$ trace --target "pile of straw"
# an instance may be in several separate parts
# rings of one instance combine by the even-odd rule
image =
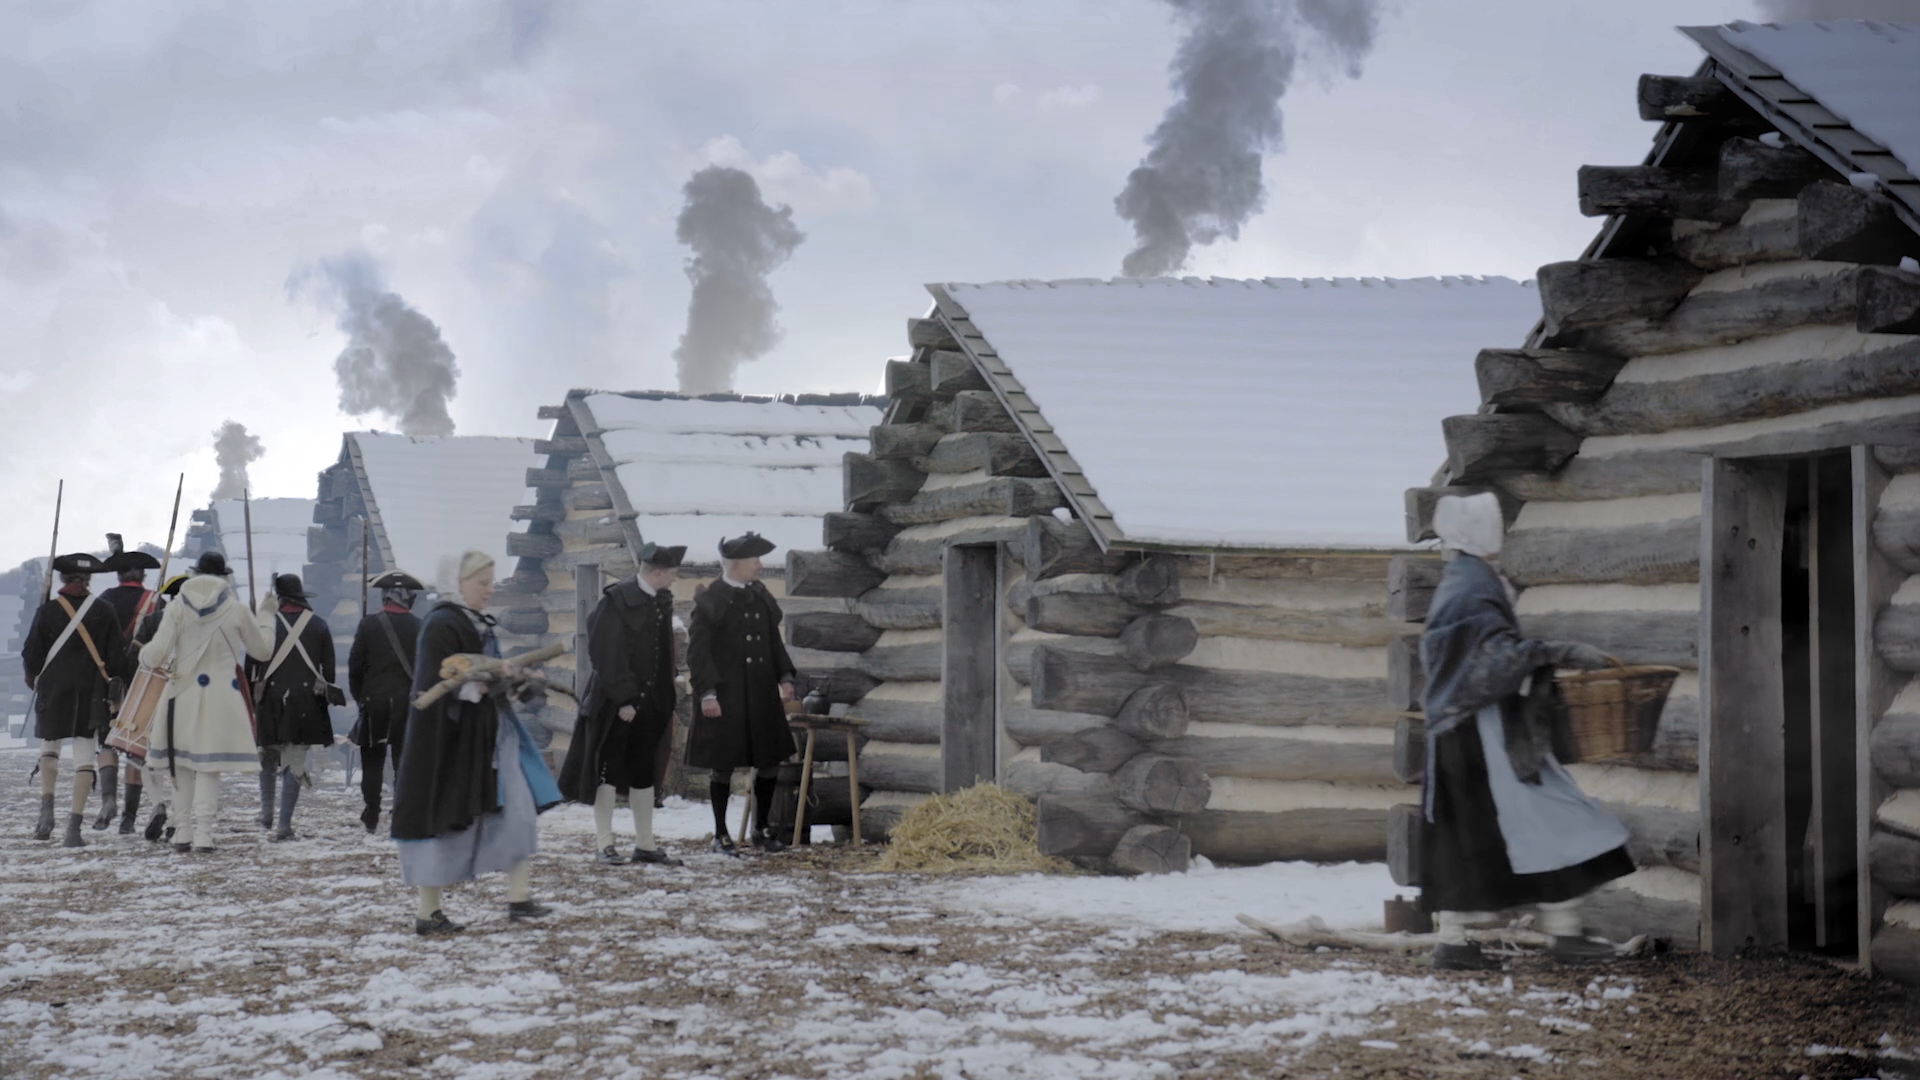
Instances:
[[[891,831],[889,845],[879,863],[880,870],[938,873],[968,872],[975,873],[1073,873],[1073,865],[1062,858],[1043,856],[1037,847],[1035,806],[1031,801],[994,784],[981,783],[952,794],[934,795],[908,811]]]

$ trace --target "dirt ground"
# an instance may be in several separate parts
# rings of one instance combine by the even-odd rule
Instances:
[[[546,816],[535,890],[558,911],[540,924],[509,924],[498,879],[448,891],[448,913],[469,927],[455,939],[418,939],[390,841],[363,833],[337,773],[302,799],[300,840],[269,845],[247,818],[256,801],[251,778],[227,781],[219,852],[188,857],[108,831],[77,852],[31,841],[30,753],[0,753],[0,1077],[816,1077],[1420,1077],[1849,1078],[1894,1075],[1920,1041],[1920,1012],[1905,992],[1820,961],[1779,957],[1729,961],[1675,953],[1575,970],[1521,956],[1490,978],[1433,973],[1415,960],[1292,950],[1228,925],[1213,934],[1018,916],[949,881],[871,872],[874,852],[824,848],[734,861],[706,853],[690,828],[703,806],[662,815],[684,838],[665,845],[688,859],[685,869],[595,866],[576,811]],[[993,894],[1011,902],[1043,879],[994,880]]]

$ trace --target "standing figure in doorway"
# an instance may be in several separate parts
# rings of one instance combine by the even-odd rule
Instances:
[[[370,834],[376,830],[380,814],[384,767],[391,747],[397,775],[398,752],[404,745],[408,701],[416,672],[414,664],[421,622],[411,609],[424,585],[413,576],[397,570],[382,574],[370,583],[381,591],[382,609],[361,619],[349,653],[348,689],[358,708],[358,717],[348,739],[360,749],[362,773],[363,825]]]
[[[311,747],[332,745],[334,734],[328,705],[346,700],[335,684],[335,657],[332,633],[324,619],[312,611],[309,594],[296,574],[282,574],[274,576],[274,652],[255,682],[261,754],[262,827],[273,829],[271,838],[277,842],[294,838],[292,819],[301,787],[312,785],[308,765]],[[274,799],[277,777],[279,789],[276,826]]]
[[[1468,925],[1495,912],[1531,905],[1540,908],[1539,927],[1551,936],[1550,954],[1565,961],[1613,956],[1612,946],[1585,938],[1578,907],[1584,894],[1635,869],[1625,847],[1628,829],[1582,792],[1553,755],[1540,719],[1555,667],[1594,669],[1611,666],[1610,657],[1591,645],[1526,639],[1519,630],[1510,586],[1490,561],[1502,547],[1503,521],[1495,495],[1485,494],[1443,497],[1436,507],[1435,526],[1449,557],[1429,609],[1420,649],[1427,680],[1423,703],[1428,726],[1421,838],[1422,909],[1434,913],[1439,936],[1432,962],[1437,969],[1486,969],[1500,966],[1465,939]]]
[[[54,558],[50,569],[61,581],[58,591],[36,611],[20,653],[28,688],[35,693],[35,734],[42,742],[39,770],[40,810],[33,838],[50,840],[55,824],[54,804],[61,747],[71,742],[74,767],[73,791],[62,847],[86,846],[80,829],[95,775],[98,740],[104,739],[110,719],[109,698],[112,681],[130,676],[119,617],[89,590],[91,576],[109,569],[101,560],[81,552]]]
[[[760,579],[762,557],[773,550],[773,543],[751,532],[720,543],[722,574],[695,598],[689,630],[688,664],[693,691],[701,704],[688,740],[688,765],[712,770],[709,789],[715,825],[714,851],[737,856],[737,847],[728,834],[725,817],[734,768],[754,768],[755,821],[750,842],[759,850],[776,853],[787,846],[767,827],[778,765],[794,754],[794,742],[783,703],[793,699],[796,670],[780,635],[781,609]]]
[[[255,772],[260,766],[250,691],[243,665],[246,660],[265,661],[272,655],[272,643],[227,580],[231,573],[221,552],[207,551],[199,557],[192,576],[165,609],[153,638],[139,652],[140,663],[172,671],[163,706],[164,712],[149,740],[148,766],[165,770],[172,780],[176,851],[212,852],[221,774]]]
[[[592,670],[579,710],[579,718],[559,777],[561,790],[569,800],[594,805],[598,861],[605,865],[644,863],[674,866],[682,864],[656,848],[652,828],[657,764],[663,733],[670,729],[675,705],[672,584],[677,576],[686,548],[645,544],[636,574],[606,588],[588,623],[588,650]],[[620,856],[613,843],[612,820],[616,796],[627,795],[637,841],[631,858]]]
[[[391,835],[398,843],[403,882],[418,890],[417,933],[426,937],[462,931],[442,910],[442,888],[492,872],[508,872],[508,919],[516,921],[549,915],[552,909],[530,898],[530,860],[537,847],[536,814],[561,802],[561,795],[537,749],[510,704],[508,686],[472,681],[425,707],[410,709],[397,774]],[[483,611],[494,590],[494,561],[486,553],[469,550],[441,576],[442,599],[422,622],[415,664],[414,696],[437,684],[443,662],[457,654],[499,656],[494,620]]]

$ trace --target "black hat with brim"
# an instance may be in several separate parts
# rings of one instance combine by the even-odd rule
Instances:
[[[418,592],[425,591],[426,586],[418,579],[404,571],[392,570],[377,576],[370,583],[371,587],[383,590],[394,589],[406,589]]]
[[[52,563],[53,572],[60,574],[94,574],[108,572],[112,569],[107,562],[88,553],[75,553],[56,557]]]
[[[640,562],[644,565],[660,569],[669,569],[681,567],[687,549],[685,545],[677,546],[664,546],[651,542],[643,544],[640,555]]]
[[[176,574],[167,580],[161,590],[162,596],[173,597],[177,595],[182,585],[191,577],[187,574]]]
[[[727,559],[740,559],[764,556],[775,549],[775,544],[753,532],[748,532],[739,537],[730,539],[723,538],[719,547],[720,555]]]
[[[231,576],[232,572],[223,554],[216,550],[209,550],[200,555],[193,568],[194,574],[208,575]]]
[[[156,570],[160,568],[160,561],[146,552],[131,550],[118,553],[107,558],[102,564],[106,569],[117,572],[131,570]]]
[[[297,574],[281,574],[274,577],[274,589],[277,596],[290,599],[295,598],[310,598],[318,594],[304,590],[302,581]]]

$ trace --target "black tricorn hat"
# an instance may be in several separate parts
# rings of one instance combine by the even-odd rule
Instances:
[[[128,551],[124,550],[108,557],[102,564],[104,568],[115,572],[129,570],[152,570],[160,568],[160,563],[153,555],[137,550]]]
[[[172,597],[177,595],[182,585],[189,579],[190,575],[182,573],[174,575],[167,580],[161,590],[163,596]]]
[[[685,545],[668,547],[651,542],[643,544],[640,555],[640,562],[645,565],[663,569],[677,568],[681,566],[687,549]]]
[[[223,554],[216,550],[207,550],[200,555],[193,568],[194,574],[209,575],[231,576],[231,571]]]
[[[740,559],[764,556],[774,550],[775,546],[772,542],[750,531],[739,537],[730,539],[722,538],[719,547],[720,556],[727,559]]]
[[[391,570],[374,577],[370,583],[371,587],[383,590],[392,589],[409,589],[417,592],[425,590],[426,586],[415,577],[403,571]]]
[[[295,574],[281,574],[275,576],[273,582],[276,595],[285,598],[309,598],[317,595],[303,590],[303,584],[299,576]]]
[[[112,569],[107,562],[85,552],[57,556],[52,563],[52,571],[59,574],[93,574],[107,572]]]

